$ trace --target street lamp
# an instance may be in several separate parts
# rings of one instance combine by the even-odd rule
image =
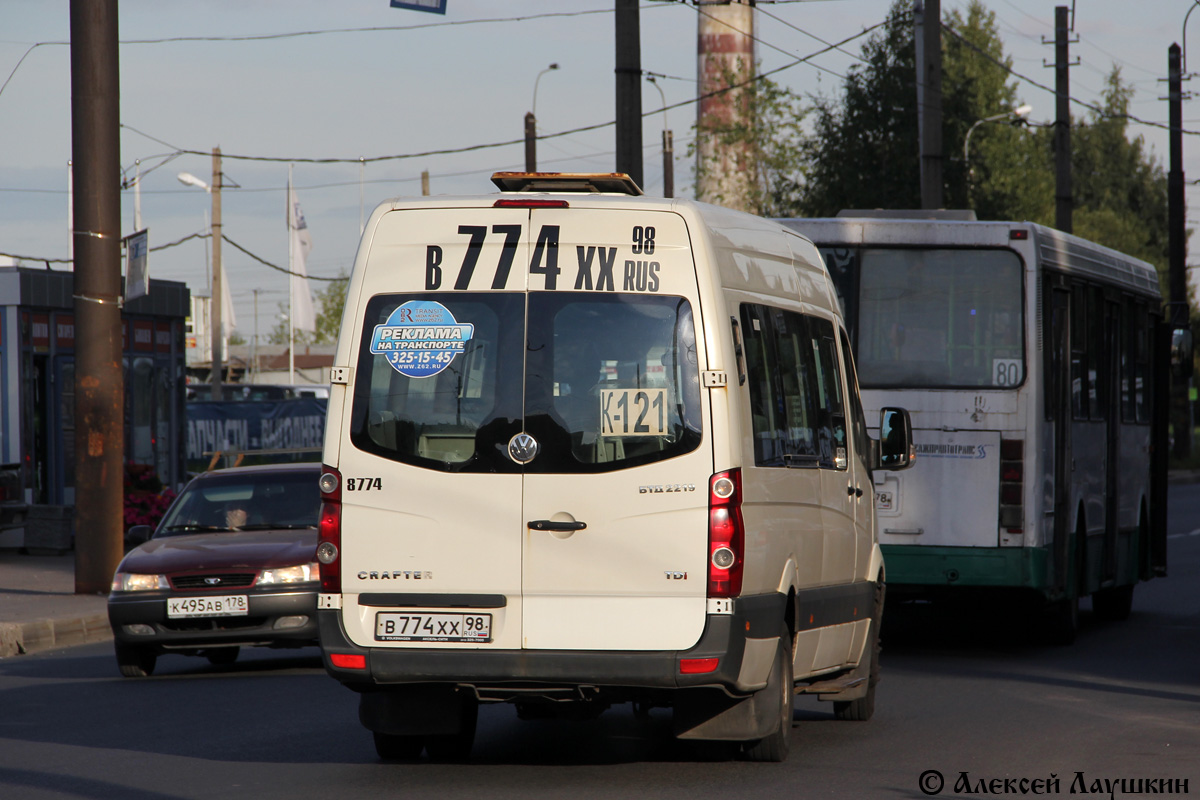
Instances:
[[[212,263],[210,293],[211,397],[215,402],[223,399],[222,387],[223,357],[224,340],[222,318],[221,221],[221,156],[219,147],[213,149],[211,185],[189,173],[181,171],[176,178],[183,184],[204,189],[212,197],[212,213],[210,227],[210,237],[212,241]]]
[[[668,198],[673,198],[673,135],[667,123],[667,104],[663,90],[656,80],[656,76],[652,74],[646,78],[658,90],[662,103],[664,119],[664,127],[662,135],[663,167],[663,197]]]
[[[539,72],[535,81],[531,111],[525,115],[525,152],[526,172],[536,172],[536,102],[538,85],[541,77],[546,73],[560,69],[558,63],[552,63],[547,67]]]
[[[971,136],[977,127],[985,123],[995,122],[1012,117],[1014,124],[1021,121],[1031,113],[1032,107],[1026,103],[1017,108],[998,114],[981,119],[975,122],[969,129],[964,140],[963,151],[963,156],[964,166],[969,166],[969,144]]]

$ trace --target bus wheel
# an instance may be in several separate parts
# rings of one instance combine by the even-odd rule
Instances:
[[[1062,598],[1052,603],[1045,609],[1041,622],[1042,638],[1046,644],[1063,646],[1072,644],[1075,640],[1079,629],[1079,596],[1071,592],[1070,596]]]
[[[782,762],[786,760],[789,749],[789,738],[793,722],[794,694],[792,635],[785,625],[781,631],[774,664],[767,686],[760,691],[767,693],[776,693],[778,706],[778,727],[764,738],[747,744],[744,750],[745,758],[750,761],[761,762]]]
[[[1128,619],[1131,613],[1134,588],[1133,584],[1099,590],[1092,594],[1093,610],[1097,618],[1108,621],[1122,621]]]

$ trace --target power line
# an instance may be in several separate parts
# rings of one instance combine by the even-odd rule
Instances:
[[[339,157],[312,158],[298,157],[260,156],[222,152],[222,159],[264,162],[322,164],[358,164],[457,154],[520,144],[524,142],[522,138],[509,140],[413,153],[351,158]],[[720,88],[707,93],[653,110],[641,113],[643,118],[674,109],[692,105],[705,99],[737,90],[799,65],[860,38],[885,25],[884,20],[842,40],[776,68],[759,73],[736,84]],[[558,132],[538,135],[537,140],[552,139],[600,129],[615,125],[615,119]],[[121,126],[164,146],[173,148],[184,154],[207,156],[211,154],[207,151],[178,147],[141,131],[124,122]]]
[[[246,255],[272,269],[288,275],[312,280],[332,282],[347,280],[347,276],[327,277],[303,274],[281,267],[261,257],[237,243],[226,235],[222,234],[221,239],[231,245]],[[47,263],[47,269],[51,263],[69,264],[73,263],[73,259],[68,259],[37,257],[1,252],[0,257],[8,257],[16,260]],[[211,239],[211,233],[193,233],[172,242],[148,248],[150,252],[161,251],[181,245],[192,239]]]
[[[1053,95],[1057,94],[1056,90],[1016,71],[967,39],[949,25],[942,23],[943,30],[1009,74]],[[1101,107],[1075,97],[1069,96],[1070,101],[1096,113],[1102,118],[1113,119],[1125,119],[1136,123],[1169,131],[1171,126],[1163,123],[1146,120],[1130,114],[1110,114]],[[1200,135],[1200,131],[1193,131],[1184,129],[1182,133],[1190,135]]]
[[[408,31],[432,28],[460,26],[489,23],[525,22],[530,20],[560,17],[572,17],[614,13],[612,8],[565,12],[549,12],[511,17],[500,17],[463,20],[447,20],[400,26],[376,26],[353,28],[308,30],[270,34],[257,34],[237,36],[184,36],[143,39],[119,40],[118,45],[136,45],[196,42],[253,42],[336,34]],[[43,46],[69,46],[69,41],[46,41],[34,43],[23,55],[0,88],[1,95],[25,59],[35,48]]]

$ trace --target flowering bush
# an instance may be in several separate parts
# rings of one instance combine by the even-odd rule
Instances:
[[[124,525],[126,532],[132,526],[141,524],[153,526],[157,525],[176,496],[173,490],[165,488],[151,466],[142,464],[127,464],[124,477]]]

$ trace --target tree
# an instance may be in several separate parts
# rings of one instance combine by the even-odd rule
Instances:
[[[849,69],[841,101],[829,98],[815,98],[813,135],[804,144],[807,167],[805,190],[794,213],[812,216],[830,216],[845,208],[916,208],[920,206],[917,125],[914,82],[916,71],[911,12],[905,0],[895,0],[882,28],[865,42],[862,49],[862,63]]]
[[[895,1],[882,29],[867,40],[862,49],[863,64],[850,68],[841,99],[817,98],[814,135],[807,145],[808,183],[799,211],[808,215],[829,216],[844,208],[920,208],[919,127],[915,96],[916,66],[912,15],[907,0]],[[977,121],[1012,110],[1018,103],[1017,84],[1008,78],[1012,60],[1005,56],[994,16],[977,0],[971,0],[964,13],[954,8],[944,20],[942,117],[944,150],[943,192],[948,208],[974,208],[981,218],[1024,218],[1045,212],[1045,195],[1053,196],[1048,160],[1032,134],[1003,124],[988,123],[977,126],[971,138],[969,157],[963,158],[963,143]]]
[[[316,332],[298,331],[292,332],[296,345],[336,343],[340,330],[349,278],[343,269],[337,279],[328,282],[323,289],[318,291],[316,299],[318,310],[316,318]],[[288,344],[289,336],[287,314],[288,316],[288,304],[282,302],[278,304],[279,316],[276,324],[268,336],[268,341],[272,344]]]
[[[1072,127],[1073,216],[1074,233],[1154,264],[1164,280],[1169,259],[1167,178],[1162,166],[1147,149],[1142,136],[1128,137],[1128,106],[1134,90],[1122,81],[1119,68],[1114,66],[1107,79],[1101,109],[1090,111],[1088,121]]]
[[[1051,154],[1039,137],[1020,125],[1017,116],[984,124],[979,121],[1010,112],[1020,105],[1016,80],[1010,80],[1012,59],[1005,55],[993,12],[988,11],[978,0],[971,1],[963,14],[956,8],[946,16],[943,67],[944,140],[947,144],[945,170],[945,195],[948,208],[973,208],[981,219],[1052,219],[1054,186]],[[973,126],[968,153],[964,156],[964,143]]]

